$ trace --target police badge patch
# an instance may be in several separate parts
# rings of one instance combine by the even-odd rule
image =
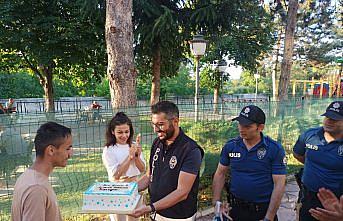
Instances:
[[[170,169],[174,169],[177,163],[177,160],[176,156],[172,156],[169,162]]]
[[[248,106],[246,109],[245,107],[244,113],[248,114],[250,112],[250,108]]]
[[[338,154],[339,156],[343,156],[343,145],[340,145],[338,148]]]
[[[338,103],[334,103],[333,106],[336,110],[337,109],[340,107],[340,104]]]
[[[260,147],[257,151],[257,155],[258,159],[263,159],[265,157],[266,153],[266,150],[263,146],[261,149]]]

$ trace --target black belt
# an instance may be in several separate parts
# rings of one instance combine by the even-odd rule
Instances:
[[[315,199],[319,201],[317,194],[317,192],[314,192],[310,190],[304,185],[302,185],[303,189],[302,187],[303,194],[303,198],[304,197],[308,199]]]
[[[242,199],[240,199],[236,197],[231,193],[229,193],[229,199],[230,205],[242,208],[245,208],[251,211],[258,212],[262,210],[264,210],[268,209],[269,203],[270,202],[262,203],[258,203],[246,201]]]

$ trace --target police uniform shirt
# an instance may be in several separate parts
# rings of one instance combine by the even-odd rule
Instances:
[[[234,138],[226,143],[221,152],[220,164],[231,167],[230,191],[235,197],[249,202],[260,203],[265,203],[270,201],[271,196],[274,186],[272,175],[282,175],[286,174],[286,163],[285,152],[279,143],[266,136],[261,133],[261,141],[249,150],[248,150],[241,137]]]
[[[318,192],[319,188],[324,187],[330,189],[339,197],[343,192],[343,139],[336,140],[329,143],[325,140],[323,127],[309,129],[299,137],[293,149],[294,153],[305,157],[304,173],[302,179],[303,184],[311,191]]]
[[[180,132],[178,136],[172,144],[168,146],[158,138],[155,139],[153,143],[150,155],[150,176],[149,191],[151,202],[155,202],[163,198],[172,192],[177,189],[179,175],[181,171],[192,174],[197,175],[196,179],[186,200],[184,200],[169,208],[156,212],[159,214],[167,218],[182,219],[191,217],[197,212],[197,198],[199,182],[199,172],[202,159],[204,153],[200,146],[190,138],[180,129]]]

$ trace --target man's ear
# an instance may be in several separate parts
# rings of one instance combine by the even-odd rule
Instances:
[[[173,120],[173,122],[175,125],[179,125],[179,118],[177,117],[176,116]]]
[[[45,151],[45,154],[49,156],[53,156],[54,152],[55,151],[53,146],[51,145],[47,146],[47,147]]]
[[[264,130],[265,124],[259,124],[258,126],[258,130],[261,132]]]

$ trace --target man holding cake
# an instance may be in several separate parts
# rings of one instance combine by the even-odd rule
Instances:
[[[147,213],[152,213],[155,220],[173,220],[177,219],[188,220],[195,220],[195,216],[197,209],[197,198],[199,182],[199,173],[200,167],[204,153],[201,147],[193,140],[186,135],[179,126],[179,111],[177,107],[174,103],[167,101],[161,101],[151,107],[152,113],[152,125],[157,136],[152,145],[149,164],[149,169],[146,174],[138,182],[138,189],[141,191],[148,188],[150,196],[150,204],[139,206],[133,211],[132,216],[137,217]]]
[[[71,129],[54,122],[48,122],[40,126],[38,130],[34,141],[36,154],[36,159],[32,166],[25,171],[17,180],[14,189],[11,215],[13,221],[27,221],[31,220],[48,221],[60,221],[62,220],[55,193],[48,179],[50,174],[55,167],[65,167],[69,158],[72,156],[72,140]]]

